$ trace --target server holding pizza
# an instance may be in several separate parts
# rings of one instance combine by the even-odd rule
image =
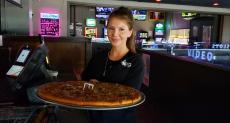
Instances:
[[[130,86],[137,89],[140,89],[144,74],[144,67],[141,55],[136,53],[135,47],[135,43],[133,37],[133,26],[134,22],[133,20],[133,16],[130,10],[124,7],[120,7],[115,10],[110,14],[107,27],[108,32],[108,38],[112,46],[110,50],[106,50],[98,53],[91,59],[88,65],[82,74],[82,79],[88,81],[90,80],[106,82],[117,83]],[[128,109],[111,110],[99,111],[90,111],[90,119],[91,123],[135,123],[136,121],[135,113],[133,108]]]

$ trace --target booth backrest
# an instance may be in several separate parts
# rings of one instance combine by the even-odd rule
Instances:
[[[1,58],[0,63],[0,78],[3,78],[5,74],[9,68],[11,64],[11,56],[10,58],[11,52],[11,48],[7,47],[0,46],[0,60]]]
[[[171,56],[155,52],[151,52],[150,65],[150,87],[153,95],[157,97],[169,97],[168,100],[175,99],[187,99],[195,101],[202,101],[209,102],[214,100],[220,102],[227,101],[227,98],[230,92],[230,72],[229,68],[225,68],[222,66],[204,62],[199,62],[191,59],[181,58],[175,56]]]
[[[48,55],[51,67],[59,72],[59,77],[63,75],[63,76],[67,76],[62,78],[65,80],[66,79],[70,80],[75,78],[73,71],[78,71],[78,73],[81,73],[88,61],[91,56],[91,47],[89,39],[84,38],[80,38],[60,37],[46,37],[44,38],[46,46],[48,47],[49,51]],[[3,36],[3,45],[12,48],[11,58],[13,62],[18,52],[18,51],[23,45],[28,44],[33,48],[40,44],[40,40],[38,36]]]

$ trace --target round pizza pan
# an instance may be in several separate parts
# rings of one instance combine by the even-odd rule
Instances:
[[[141,96],[141,100],[138,102],[134,104],[130,105],[120,106],[110,107],[94,106],[77,106],[73,105],[75,106],[62,104],[56,102],[50,101],[48,101],[39,97],[40,96],[36,95],[36,98],[45,103],[51,104],[52,105],[64,107],[74,109],[90,110],[111,110],[124,109],[128,108],[135,107],[143,103],[144,102],[146,97],[145,97],[144,93],[140,92]]]

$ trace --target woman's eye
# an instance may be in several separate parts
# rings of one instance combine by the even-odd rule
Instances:
[[[123,31],[126,29],[121,28],[118,30]]]

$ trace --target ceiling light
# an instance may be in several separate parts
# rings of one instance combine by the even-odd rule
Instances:
[[[213,6],[219,6],[220,4],[219,5],[219,0],[213,0]]]
[[[163,0],[154,0],[157,2],[161,2]]]
[[[212,4],[215,6],[219,6],[219,4],[220,3],[216,2]]]

